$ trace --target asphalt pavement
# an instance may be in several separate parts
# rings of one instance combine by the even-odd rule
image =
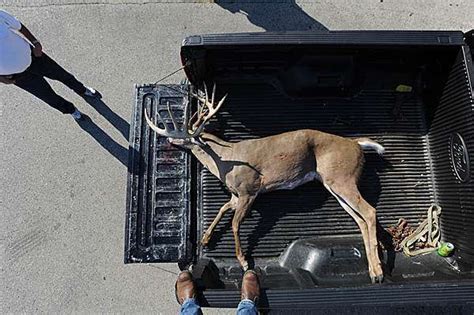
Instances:
[[[367,29],[434,30],[468,30],[473,27],[474,1],[420,0],[304,1],[215,1],[63,0],[0,0],[0,7],[16,15],[41,41],[45,51],[84,83],[98,89],[103,95],[102,101],[89,104],[62,85],[53,81],[53,87],[90,117],[90,122],[78,124],[70,117],[62,115],[27,93],[13,86],[0,85],[1,177],[0,195],[1,221],[1,280],[0,313],[159,313],[174,314],[178,311],[173,288],[178,269],[175,264],[154,265],[150,264],[123,265],[124,219],[126,193],[128,130],[131,116],[134,84],[153,82],[180,67],[179,49],[183,37],[193,34],[258,31]],[[179,82],[185,74],[179,73],[164,82]],[[234,313],[232,310],[206,310],[208,314]]]

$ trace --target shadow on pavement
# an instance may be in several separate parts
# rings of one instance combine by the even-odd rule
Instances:
[[[82,129],[90,135],[105,149],[125,166],[127,167],[128,163],[128,150],[116,142],[106,133],[98,126],[91,120],[92,119],[83,113],[83,118],[77,122],[81,129]]]
[[[85,98],[85,101],[93,107],[100,114],[106,119],[121,133],[123,137],[127,140],[129,139],[129,130],[130,128],[129,123],[122,118],[108,107],[101,99],[97,98]]]
[[[274,1],[278,3],[253,3],[249,1],[242,2],[238,1],[222,0],[216,0],[215,3],[227,10],[233,13],[237,13],[246,15],[249,21],[255,25],[260,27],[267,31],[305,31],[309,30],[320,31],[327,31],[328,29],[305,12],[296,4],[295,0],[284,0]]]

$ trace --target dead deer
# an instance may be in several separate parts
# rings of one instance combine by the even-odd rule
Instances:
[[[194,115],[189,117],[189,101],[186,101],[182,126],[180,128],[168,105],[168,112],[174,128],[170,128],[159,112],[157,116],[164,128],[159,127],[152,122],[145,110],[145,117],[150,127],[161,136],[166,136],[171,144],[191,150],[194,155],[209,171],[223,182],[231,193],[231,199],[221,207],[216,217],[202,237],[201,244],[207,245],[216,226],[226,211],[231,210],[235,211],[232,221],[232,228],[235,241],[236,257],[245,271],[249,267],[242,251],[239,236],[239,227],[244,218],[258,195],[275,190],[291,189],[313,180],[320,181],[358,225],[361,231],[367,256],[369,272],[372,283],[383,281],[383,273],[377,250],[376,221],[376,209],[363,199],[358,189],[357,184],[364,162],[363,148],[375,149],[379,154],[383,154],[384,148],[378,143],[367,138],[350,139],[314,130],[298,130],[258,139],[230,143],[203,131],[205,125],[213,115],[215,115],[224,102],[226,95],[215,105],[214,99],[216,86],[214,86],[210,101],[206,85],[203,92],[191,93],[192,97],[197,99],[198,107]]]

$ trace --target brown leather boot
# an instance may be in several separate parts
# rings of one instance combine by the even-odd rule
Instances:
[[[179,304],[183,304],[186,299],[191,298],[195,298],[196,294],[196,292],[195,285],[193,281],[192,274],[188,271],[182,271],[178,276],[178,278],[175,285],[175,292],[176,298]]]
[[[259,280],[256,272],[252,270],[247,270],[244,274],[242,282],[241,295],[241,300],[247,299],[253,301],[257,306],[260,293],[260,289]]]

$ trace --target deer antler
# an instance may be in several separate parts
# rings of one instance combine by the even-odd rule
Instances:
[[[145,118],[150,128],[160,135],[167,137],[176,138],[183,138],[183,130],[180,129],[172,113],[171,108],[169,102],[167,102],[167,109],[173,124],[174,129],[170,129],[164,119],[158,111],[157,114],[159,121],[163,124],[164,128],[161,128],[154,124],[151,120],[147,112],[147,110],[145,110]],[[187,112],[187,108],[188,104],[186,104],[186,110]]]
[[[215,107],[214,103],[216,87],[214,83],[211,99],[209,102],[207,87],[204,82],[204,92],[198,91],[198,94],[192,93],[190,95],[198,100],[198,110],[192,115],[190,119],[188,110],[189,102],[187,99],[185,105],[183,123],[180,129],[172,113],[169,102],[167,102],[167,109],[174,128],[173,130],[169,128],[162,116],[157,112],[158,118],[165,128],[161,128],[154,124],[149,117],[147,112],[145,109],[145,118],[149,126],[160,135],[167,137],[184,139],[185,138],[193,138],[198,136],[203,131],[204,127],[211,117],[215,115],[225,101],[227,94],[222,98]],[[196,121],[191,127],[191,122],[197,117]],[[204,93],[204,97],[200,96],[200,94]]]
[[[202,130],[210,118],[216,114],[224,102],[227,96],[227,94],[220,100],[216,106],[214,106],[215,95],[216,89],[216,84],[214,83],[211,97],[211,101],[209,101],[207,85],[204,81],[204,98],[198,94],[192,93],[190,95],[198,100],[198,109],[197,113],[199,113],[196,122],[192,125],[192,130],[199,134]]]

